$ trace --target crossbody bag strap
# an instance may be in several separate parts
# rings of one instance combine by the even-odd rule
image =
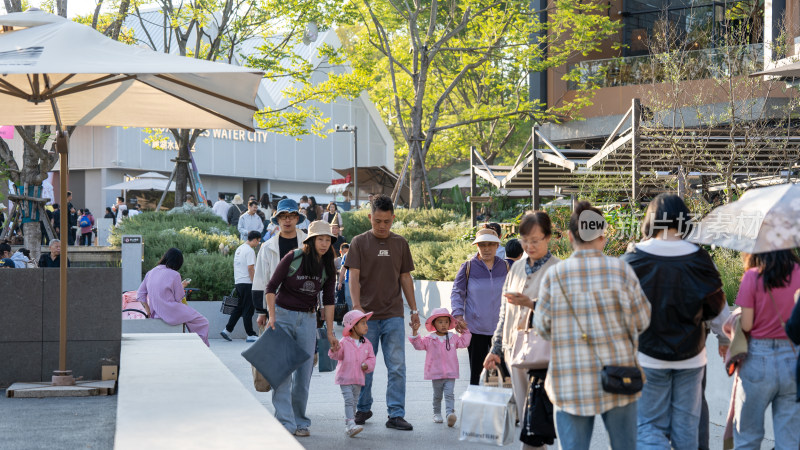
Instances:
[[[785,327],[785,323],[781,315],[776,302],[772,293],[771,289],[767,291],[769,295],[774,308],[777,315],[783,331],[786,333]],[[797,351],[795,346],[791,339],[788,340],[793,349],[793,353],[797,356]],[[787,337],[788,339],[788,334]]]
[[[559,285],[561,292],[565,299],[571,312],[577,323],[582,335],[582,339],[589,344],[599,361],[600,361],[601,365],[605,366],[604,362],[597,351],[588,335],[583,328],[565,290],[560,278],[556,277],[556,279]]]

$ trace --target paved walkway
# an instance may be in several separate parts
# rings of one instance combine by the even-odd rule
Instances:
[[[426,449],[454,444],[461,448],[489,448],[485,445],[458,442],[458,424],[454,428],[432,423],[432,389],[430,381],[423,380],[424,352],[414,350],[408,342],[406,348],[407,373],[406,418],[414,427],[412,432],[392,430],[385,427],[386,413],[385,396],[387,376],[381,353],[377,357],[373,395],[375,402],[372,409],[375,416],[367,422],[364,431],[355,438],[347,438],[344,434],[344,420],[343,403],[340,391],[334,382],[334,374],[314,372],[311,383],[308,413],[312,421],[310,438],[297,438],[306,449],[321,449],[350,447],[368,449],[381,448]],[[258,393],[253,389],[250,366],[239,354],[249,345],[242,340],[226,341],[219,339],[211,339],[211,349],[234,374],[256,397],[269,411],[274,412],[271,402],[271,393]],[[455,389],[457,415],[460,411],[460,398],[467,387],[468,362],[466,350],[459,350],[461,378],[457,380]],[[608,438],[601,421],[597,420],[591,449],[608,449]],[[711,449],[721,449],[723,428],[719,419],[712,415],[711,438]],[[722,398],[730,391],[730,384],[721,384],[724,380],[709,382],[709,389],[720,389]],[[773,442],[765,442],[763,449],[773,448]],[[341,327],[336,327],[336,335],[341,337]],[[518,442],[508,448],[519,448]],[[719,360],[715,354],[710,357]]]

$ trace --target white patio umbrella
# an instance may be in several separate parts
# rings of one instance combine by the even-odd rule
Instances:
[[[253,114],[256,109],[255,100],[262,73],[252,69],[170,55],[130,46],[111,40],[92,28],[37,10],[0,16],[0,125],[57,125],[56,147],[60,155],[61,204],[66,204],[68,168],[68,135],[64,130],[66,126],[113,126],[191,128],[241,128],[253,131]],[[59,369],[53,377],[53,384],[74,384],[74,380],[66,367],[67,265],[62,263],[60,273],[60,332]],[[61,227],[61,241],[67,242],[67,227]],[[68,245],[62,248],[62,261],[67,259]],[[61,208],[61,222],[66,223],[66,208]]]
[[[137,176],[130,180],[104,187],[103,190],[114,190],[127,191],[131,190],[154,191],[164,191],[170,188],[169,178],[161,174],[154,172],[147,172]],[[187,185],[187,192],[191,192],[191,187]]]
[[[695,227],[687,240],[706,245],[715,245],[748,253],[761,253],[800,247],[800,184],[787,183],[779,185],[749,190],[738,200],[714,209],[700,222]]]

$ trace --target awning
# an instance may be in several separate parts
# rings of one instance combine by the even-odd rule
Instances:
[[[330,185],[326,188],[325,192],[331,194],[342,194],[346,192],[350,192],[351,183],[341,183],[335,184]]]

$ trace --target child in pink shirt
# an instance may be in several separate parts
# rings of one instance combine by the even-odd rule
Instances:
[[[433,422],[442,424],[441,403],[444,396],[446,407],[447,421],[448,427],[453,427],[457,421],[457,417],[454,412],[454,391],[455,379],[459,377],[459,366],[456,348],[467,348],[471,339],[471,334],[466,328],[461,336],[447,331],[455,328],[456,321],[446,308],[439,308],[434,310],[432,314],[427,320],[425,324],[427,330],[433,333],[421,338],[417,333],[420,324],[412,324],[413,335],[409,339],[413,347],[418,350],[423,350],[427,352],[424,370],[424,378],[432,381],[434,392],[433,406],[434,410]]]
[[[365,373],[373,372],[375,365],[375,357],[371,343],[365,338],[368,328],[367,322],[372,314],[357,310],[347,312],[343,319],[343,336],[337,351],[329,350],[328,354],[330,358],[340,361],[337,367],[335,377],[335,383],[340,386],[345,403],[346,427],[345,432],[350,438],[363,431],[363,427],[355,424],[356,404],[358,400],[361,388],[365,383]]]

